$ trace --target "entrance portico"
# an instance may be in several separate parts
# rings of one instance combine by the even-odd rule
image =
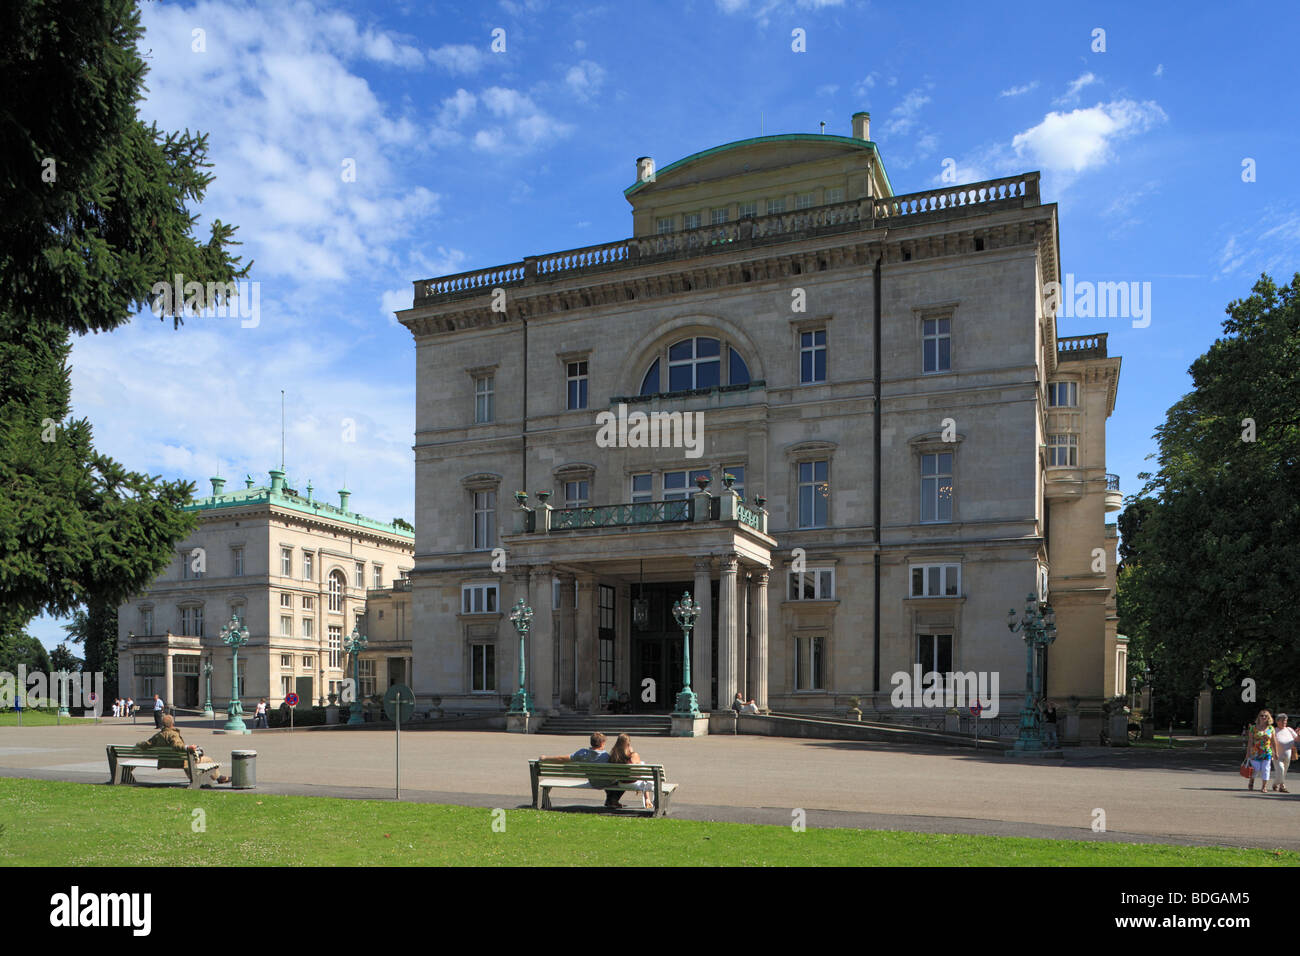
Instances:
[[[682,634],[671,614],[671,604],[688,589],[702,609],[692,635],[692,682],[702,710],[728,707],[738,689],[767,706],[767,575],[776,541],[765,533],[766,512],[746,509],[729,489],[717,497],[702,492],[690,500],[557,510],[545,503],[516,511],[516,533],[501,538],[508,554],[514,591],[508,603],[523,599],[534,608],[526,676],[539,715],[561,708],[587,712],[603,708],[612,690],[636,712],[670,711],[682,677]],[[633,598],[648,602],[645,623],[633,621]],[[559,578],[559,609],[552,610],[552,579]],[[753,611],[742,608],[745,575]],[[512,669],[516,687],[518,679],[517,663]]]

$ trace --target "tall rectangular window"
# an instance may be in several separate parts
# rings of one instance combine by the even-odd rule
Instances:
[[[292,577],[292,550],[289,548],[281,548],[281,574],[285,577]]]
[[[921,522],[947,522],[952,520],[952,510],[954,486],[952,471],[952,453],[922,454],[921,507]]]
[[[1078,407],[1078,383],[1073,381],[1048,383],[1048,403],[1050,407]]]
[[[292,654],[280,654],[280,665],[282,669],[292,669]]]
[[[149,636],[153,634],[154,622],[154,613],[152,608],[141,609],[141,631],[144,636]]]
[[[473,493],[473,549],[478,550],[486,550],[494,547],[496,540],[495,505],[496,491],[482,491]]]
[[[333,625],[329,627],[328,636],[328,643],[329,667],[333,668],[337,668],[341,666],[342,656],[342,630],[341,626]]]
[[[304,552],[303,559],[303,579],[308,581],[313,580],[313,573],[314,557],[312,553],[308,552]]]
[[[233,564],[233,576],[244,576],[244,548],[232,548]]]
[[[302,636],[305,638],[310,639],[314,637],[314,622],[312,618],[302,618]]]
[[[826,329],[800,332],[800,384],[822,383],[826,381]]]
[[[373,588],[377,590],[383,588],[383,566],[376,563],[373,567]]]
[[[700,213],[687,213],[683,215],[683,228],[686,230],[696,229],[700,227],[701,223],[701,217]]]
[[[740,219],[757,217],[757,201],[740,202],[738,213]]]
[[[354,583],[357,588],[364,588],[364,582],[365,562],[355,562],[354,568],[355,572],[355,576]]]
[[[951,371],[950,319],[946,318],[923,319],[923,372]]]
[[[475,423],[489,423],[494,421],[494,375],[483,375],[475,378]]]
[[[615,661],[615,624],[616,618],[615,605],[616,597],[614,588],[604,585],[598,585],[598,691],[600,703],[608,701],[616,686]]]
[[[181,636],[204,637],[204,616],[202,607],[183,607],[181,611]]]
[[[310,595],[303,595],[301,601],[301,606],[303,610],[313,610],[314,606],[314,598]]]
[[[917,663],[921,665],[923,673],[935,672],[945,674],[952,671],[952,634],[920,634],[917,639]]]
[[[795,210],[801,210],[811,208],[814,204],[814,194],[810,192],[796,195],[795,202]]]
[[[288,592],[280,592],[280,608],[293,608],[293,595]]]
[[[1048,467],[1078,467],[1078,436],[1071,434],[1048,435]]]
[[[673,217],[661,217],[656,220],[656,232],[661,235],[673,232]]]
[[[766,211],[768,215],[783,213],[786,211],[786,200],[782,197],[780,198],[769,198],[766,202]]]
[[[564,483],[564,504],[566,508],[589,507],[589,482],[585,480],[578,481],[569,481]]]
[[[728,220],[728,209],[724,207],[710,209],[710,223],[713,225],[725,224]]]
[[[823,671],[824,637],[819,636],[797,637],[795,643],[795,690],[819,690],[824,688]]]
[[[280,636],[285,637],[293,637],[292,621],[294,619],[288,615],[282,615],[280,619]]]
[[[496,690],[496,676],[495,645],[490,643],[477,643],[471,645],[471,692],[490,692]]]
[[[376,693],[375,659],[361,659],[358,663],[359,689],[361,698],[369,697]]]
[[[697,469],[689,471],[664,472],[663,477],[663,493],[662,500],[683,500],[695,493],[695,483],[697,478],[701,476],[709,477],[711,472],[707,469]]]
[[[631,475],[631,502],[636,503],[645,503],[653,500],[653,475],[649,473]]]
[[[823,527],[827,524],[829,495],[828,462],[824,460],[798,463],[799,528],[814,528]]]
[[[588,407],[588,361],[581,361],[567,362],[566,371],[567,397],[567,406],[568,410],[584,409]]]

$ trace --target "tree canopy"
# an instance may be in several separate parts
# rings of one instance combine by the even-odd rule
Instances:
[[[1280,288],[1263,275],[1247,298],[1229,303],[1221,337],[1190,366],[1193,389],[1173,406],[1157,432],[1159,469],[1121,515],[1122,561],[1119,577],[1120,627],[1134,639],[1136,655],[1154,663],[1167,687],[1187,699],[1202,687],[1206,673],[1219,686],[1249,677],[1260,703],[1296,698],[1300,683],[1294,664],[1300,645],[1300,634],[1292,624],[1294,596],[1300,586],[1300,299],[1300,272]]]

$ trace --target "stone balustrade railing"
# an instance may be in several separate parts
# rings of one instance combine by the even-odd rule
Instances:
[[[1081,336],[1057,337],[1058,361],[1073,358],[1082,358],[1107,357],[1107,343],[1108,333],[1097,333]]]
[[[1039,173],[1030,174],[890,197],[838,203],[668,233],[638,237],[538,256],[489,268],[417,281],[415,285],[415,305],[435,300],[447,301],[489,293],[495,289],[636,265],[639,261],[678,258],[723,251],[742,243],[772,243],[858,228],[874,228],[878,222],[923,214],[935,214],[932,218],[956,218],[983,213],[996,203],[1035,205],[1039,200]]]

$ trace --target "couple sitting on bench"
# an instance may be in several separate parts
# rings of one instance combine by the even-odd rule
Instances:
[[[161,715],[162,729],[153,736],[137,745],[141,748],[171,748],[180,752],[194,751],[197,756],[204,756],[202,751],[193,745],[186,745],[181,736],[174,726],[174,718],[168,714]],[[198,765],[205,771],[216,772],[220,767],[220,763],[208,758]],[[214,781],[219,784],[229,783],[230,776],[217,776]]]
[[[580,749],[569,756],[560,755],[540,758],[546,760],[585,763],[638,764],[643,762],[639,754],[632,749],[629,735],[625,733],[619,735],[609,753],[603,750],[606,738],[603,733],[595,732],[590,737],[590,747]],[[653,788],[653,782],[638,781],[626,783],[630,788],[642,791],[643,805],[645,809],[654,809]],[[605,808],[621,808],[622,790],[606,790]]]

